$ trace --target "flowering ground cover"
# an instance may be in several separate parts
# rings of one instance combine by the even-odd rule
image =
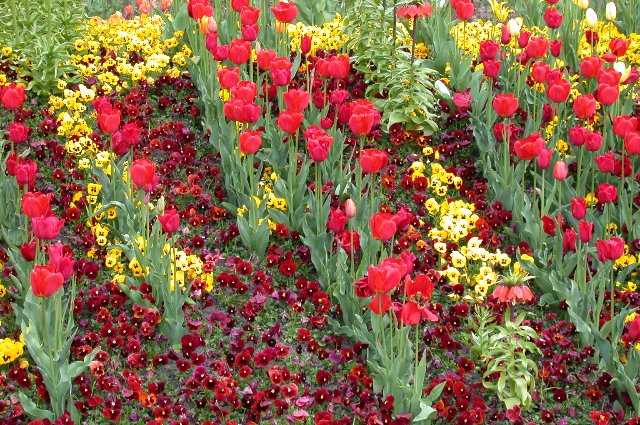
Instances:
[[[398,0],[235,0],[111,1],[51,0],[42,6],[12,2],[5,10],[0,43],[0,424],[394,424],[637,424],[640,420],[640,326],[637,264],[640,259],[640,179],[639,28],[635,0],[590,3],[586,0],[488,1],[488,8],[471,0],[426,2]],[[34,22],[55,31],[34,31]]]

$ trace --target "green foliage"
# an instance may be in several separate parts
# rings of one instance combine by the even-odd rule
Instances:
[[[118,11],[122,11],[127,4],[131,4],[135,11],[135,2],[128,0],[86,0],[86,12],[88,16],[99,16],[105,18],[109,16]]]
[[[532,402],[531,393],[534,389],[536,377],[538,370],[535,362],[531,357],[540,354],[539,350],[533,341],[537,338],[537,334],[531,327],[523,325],[525,314],[521,313],[513,321],[510,317],[510,309],[506,310],[504,325],[499,325],[494,322],[490,311],[483,309],[477,309],[472,326],[475,330],[470,336],[471,354],[484,366],[483,381],[483,386],[497,393],[500,400],[504,402],[508,409],[518,405],[525,409],[531,406]],[[499,379],[492,379],[496,373]]]
[[[390,126],[396,123],[402,124],[409,130],[421,131],[425,134],[431,134],[436,131],[437,103],[434,85],[437,72],[428,67],[425,60],[412,58],[410,45],[405,42],[410,37],[406,27],[393,18],[393,9],[391,0],[382,4],[381,0],[356,0],[345,16],[345,32],[349,34],[349,48],[353,54],[354,68],[363,73],[368,84],[367,96],[375,101],[376,105],[382,112],[383,127],[388,130]]]
[[[73,41],[79,33],[84,16],[84,0],[45,0],[36,2],[17,0],[7,0],[0,9],[0,20],[3,24],[0,28],[0,46],[10,46],[20,57],[20,62],[25,64],[24,72],[28,81],[27,88],[41,96],[48,96],[56,84],[56,80],[70,73],[72,69],[67,60]]]
[[[318,25],[328,21],[335,15],[337,0],[299,0],[295,2],[299,11],[298,20],[310,25]]]

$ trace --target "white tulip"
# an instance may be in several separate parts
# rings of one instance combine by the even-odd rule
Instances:
[[[517,18],[508,19],[507,26],[509,33],[515,36],[518,36],[522,27],[522,19],[523,18],[519,17]]]
[[[617,13],[616,6],[614,2],[608,2],[606,5],[605,13],[606,19],[610,21],[614,21],[616,18]]]
[[[451,98],[451,94],[449,90],[446,85],[441,81],[443,80],[438,80],[434,83],[435,87],[442,96],[443,97],[448,99]]]
[[[615,62],[613,66],[613,69],[621,74],[621,81],[625,81],[629,76],[631,71],[631,67],[627,67],[623,62]]]
[[[593,28],[597,25],[598,19],[596,12],[591,8],[588,8],[585,14],[585,16],[586,22],[588,26]]]

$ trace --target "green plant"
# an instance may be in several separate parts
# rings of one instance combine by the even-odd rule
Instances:
[[[44,0],[40,2],[32,2],[17,0],[8,0],[0,10],[0,20],[4,23],[0,28],[0,45],[11,47],[19,56],[19,62],[26,65],[22,71],[26,74],[27,88],[40,96],[48,96],[55,86],[58,79],[63,78],[70,80],[72,69],[67,59],[72,47],[72,43],[79,33],[84,17],[84,0]]]
[[[504,315],[504,324],[500,325],[494,322],[491,311],[479,307],[472,318],[474,331],[470,336],[471,355],[484,366],[483,381],[483,386],[495,392],[508,409],[518,405],[525,409],[531,406],[532,402],[531,393],[534,389],[538,370],[536,362],[531,358],[541,353],[533,341],[537,338],[537,333],[531,327],[523,325],[526,313],[521,313],[514,319],[509,318],[511,311],[508,307]]]
[[[350,41],[347,45],[352,52],[354,67],[363,73],[368,84],[367,94],[382,112],[383,127],[388,130],[392,125],[398,123],[410,130],[420,131],[426,134],[431,134],[437,130],[437,103],[434,82],[437,78],[437,72],[428,66],[426,60],[415,58],[413,54],[414,47],[405,40],[415,39],[415,30],[411,36],[406,27],[391,16],[396,7],[391,1],[371,0],[357,0],[348,11],[345,20],[345,32],[349,34]]]

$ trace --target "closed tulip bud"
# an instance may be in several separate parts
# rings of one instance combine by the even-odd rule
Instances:
[[[207,31],[208,27],[209,16],[202,16],[199,20],[198,22],[198,26],[201,33],[206,34],[209,32]]]
[[[568,175],[568,167],[565,161],[558,161],[554,164],[553,173],[553,177],[557,180],[562,181],[566,179]]]
[[[588,27],[594,28],[596,27],[598,20],[598,18],[596,12],[592,8],[588,8],[586,11],[585,16],[585,20]]]
[[[574,0],[577,6],[584,10],[588,8],[589,7],[589,3],[588,0]]]
[[[350,198],[345,201],[344,206],[345,213],[348,218],[350,218],[354,217],[357,213],[357,208],[355,202]]]
[[[522,27],[522,19],[520,18],[511,18],[507,23],[507,27],[509,31],[510,34],[517,37],[520,33],[520,31]]]
[[[614,2],[608,2],[606,5],[605,13],[606,19],[610,21],[614,21],[616,18],[617,13],[616,6]]]

